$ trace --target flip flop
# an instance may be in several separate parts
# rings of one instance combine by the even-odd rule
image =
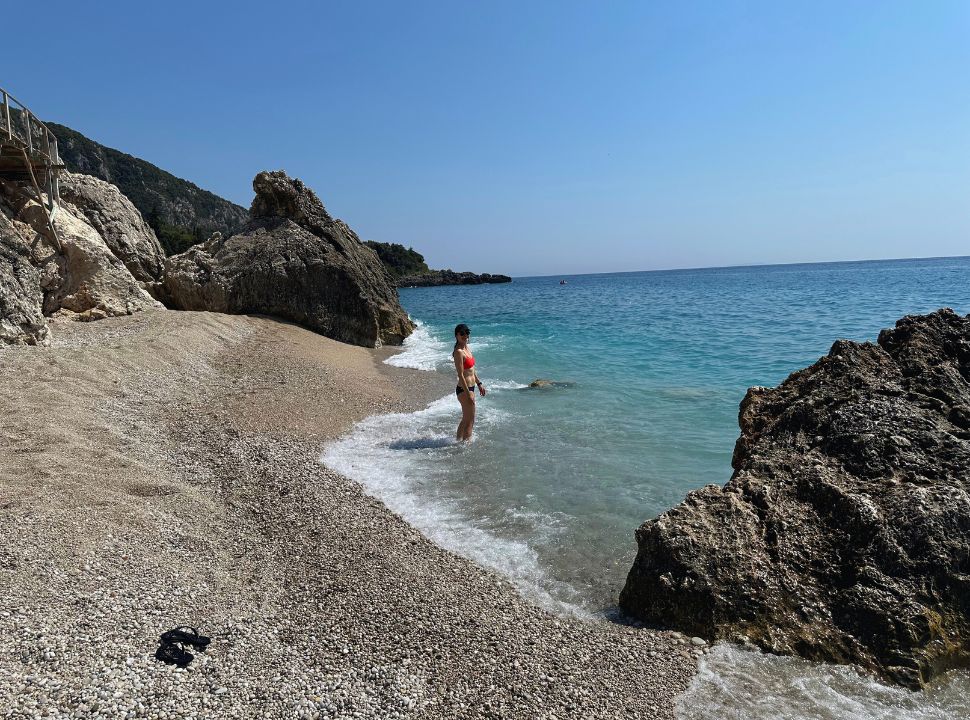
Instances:
[[[174,665],[180,668],[186,668],[194,658],[193,655],[177,645],[167,642],[163,642],[156,651],[155,658],[167,664]]]
[[[204,652],[211,641],[211,638],[199,634],[198,629],[188,626],[180,626],[176,628],[165,632],[160,637],[161,643],[181,643],[191,645],[198,650]]]

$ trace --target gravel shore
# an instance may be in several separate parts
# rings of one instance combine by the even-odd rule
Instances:
[[[388,352],[347,346],[268,318],[159,311],[89,323],[55,322],[53,347],[0,349],[0,590],[0,717],[208,718],[672,718],[675,698],[694,677],[698,648],[676,634],[551,615],[525,600],[503,579],[431,543],[355,484],[316,462],[323,445],[369,414],[413,409],[450,390],[437,375],[381,365]],[[183,671],[154,660],[160,632],[178,625],[195,625],[214,642]]]

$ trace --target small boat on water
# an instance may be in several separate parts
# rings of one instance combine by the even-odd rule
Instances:
[[[560,285],[564,285],[568,283],[567,282],[565,279],[561,279],[559,283]]]

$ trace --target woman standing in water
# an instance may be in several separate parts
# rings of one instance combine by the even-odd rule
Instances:
[[[473,388],[477,385],[481,396],[485,396],[486,391],[485,387],[478,377],[475,368],[475,360],[468,346],[470,330],[466,324],[462,323],[456,326],[455,331],[456,342],[454,347],[453,358],[458,377],[456,393],[462,409],[462,418],[458,427],[456,436],[458,440],[469,440],[472,434],[472,430],[475,418],[476,403]]]

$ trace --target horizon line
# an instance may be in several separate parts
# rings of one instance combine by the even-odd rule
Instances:
[[[716,270],[797,266],[804,265],[822,265],[890,262],[921,260],[970,259],[970,255],[960,255],[952,256],[945,255],[937,256],[863,259],[819,261],[801,261],[777,263],[756,263],[733,265],[721,265],[690,267],[659,268],[644,270],[602,271],[604,272],[524,275],[512,275],[513,279],[521,279],[551,277],[576,277],[594,275],[636,274],[658,272],[682,272],[702,270]]]

